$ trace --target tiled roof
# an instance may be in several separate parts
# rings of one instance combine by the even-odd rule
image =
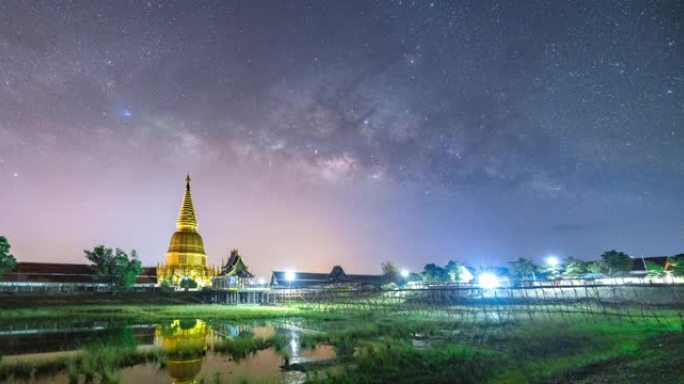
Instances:
[[[14,270],[7,272],[3,275],[3,280],[10,282],[35,282],[68,283],[89,283],[94,282],[94,276],[96,271],[94,265],[81,264],[46,263],[31,262],[18,262]],[[155,267],[144,267],[141,273],[136,280],[136,284],[156,284],[157,280]]]

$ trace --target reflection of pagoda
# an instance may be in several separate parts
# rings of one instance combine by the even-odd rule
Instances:
[[[177,230],[172,236],[166,256],[166,264],[157,267],[158,281],[178,286],[184,278],[194,280],[200,287],[210,285],[213,277],[217,274],[216,270],[207,266],[207,259],[202,238],[197,231],[198,227],[193,205],[190,189],[190,178],[189,173],[186,179],[186,190],[182,202],[177,222]]]
[[[159,326],[156,330],[155,334],[156,344],[161,344],[162,350],[166,355],[166,369],[172,379],[173,384],[180,384],[195,383],[195,377],[200,373],[204,356],[207,346],[206,338],[209,332],[209,328],[206,323],[200,320],[176,320],[167,326]]]

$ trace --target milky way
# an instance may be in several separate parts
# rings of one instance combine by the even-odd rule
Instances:
[[[684,3],[676,1],[624,2],[295,1],[197,2],[2,2],[0,9],[0,234],[7,236],[19,261],[83,262],[82,249],[99,244],[137,249],[146,265],[162,261],[183,191],[185,172],[192,172],[196,210],[211,262],[216,265],[236,246],[259,276],[281,267],[327,271],[336,263],[353,272],[376,272],[384,259],[415,270],[427,263],[456,259],[475,265],[503,264],[516,256],[540,259],[550,253],[589,259],[613,247],[634,255],[668,255],[683,251],[684,235]]]

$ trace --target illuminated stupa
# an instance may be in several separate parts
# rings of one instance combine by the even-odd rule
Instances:
[[[190,188],[190,178],[189,173],[186,179],[186,189],[183,198],[177,222],[177,229],[171,238],[168,250],[166,254],[166,264],[157,266],[157,275],[159,283],[167,283],[174,286],[183,286],[183,281],[195,281],[199,287],[211,286],[211,280],[217,275],[217,270],[207,266],[207,259],[202,238],[197,230],[198,226],[193,205]]]

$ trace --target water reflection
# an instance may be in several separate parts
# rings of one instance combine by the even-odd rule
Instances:
[[[212,382],[217,379],[230,382],[241,380],[292,383],[306,380],[303,372],[280,369],[284,365],[334,358],[335,354],[331,347],[322,346],[312,349],[309,345],[302,347],[303,335],[312,331],[302,328],[299,321],[285,320],[237,324],[218,321],[206,322],[202,320],[177,320],[157,325],[128,325],[96,324],[75,328],[67,324],[63,325],[55,324],[43,327],[29,326],[7,330],[0,329],[0,352],[4,355],[0,364],[27,362],[52,366],[54,370],[47,374],[13,380],[19,382],[66,384],[92,376],[99,383],[105,373],[117,376],[120,383],[137,383],[154,384]],[[61,369],[58,364],[49,363],[60,359],[69,359],[74,362]]]
[[[204,356],[208,347],[207,338],[211,330],[204,321],[198,320],[176,320],[168,325],[158,326],[155,333],[155,344],[161,347],[166,356],[166,369],[172,379],[172,383],[179,384],[194,383],[196,377],[201,370]]]

